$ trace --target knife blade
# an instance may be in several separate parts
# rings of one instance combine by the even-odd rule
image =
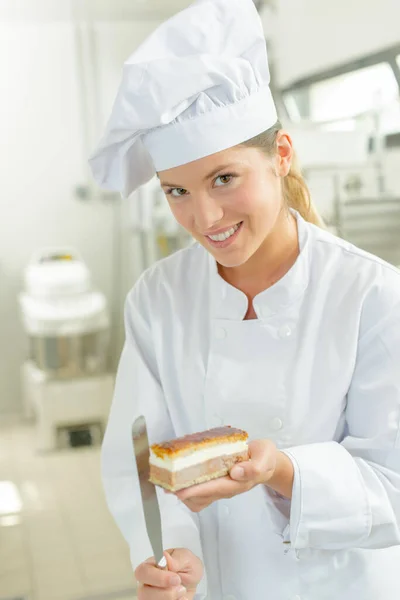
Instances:
[[[150,473],[150,453],[146,422],[145,417],[140,415],[134,422],[132,426],[132,437],[135,457],[137,468],[147,533],[150,541],[157,566],[162,569],[167,569],[167,563],[163,551],[161,518],[158,500],[155,485],[149,481]]]

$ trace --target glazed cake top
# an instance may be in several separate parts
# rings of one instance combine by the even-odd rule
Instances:
[[[191,434],[161,443],[152,445],[151,448],[153,454],[161,458],[168,457],[170,458],[189,454],[196,451],[218,445],[241,442],[247,442],[249,436],[245,431],[228,426],[223,426],[196,433]]]

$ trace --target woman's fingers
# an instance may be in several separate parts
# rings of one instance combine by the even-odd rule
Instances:
[[[182,502],[191,499],[212,499],[229,498],[240,493],[247,491],[245,486],[242,482],[233,481],[231,477],[227,476],[187,488],[176,493],[177,496]]]
[[[247,482],[253,486],[267,481],[275,468],[276,464],[276,459],[277,449],[274,443],[269,440],[257,440],[249,443],[250,460],[238,464],[233,467],[230,472],[230,477],[235,480],[242,483]]]
[[[155,565],[154,559],[149,559],[149,560],[139,565],[135,571],[135,577],[138,582],[144,585],[160,588],[180,587],[181,583],[181,579],[178,574],[160,569]]]
[[[141,585],[138,589],[137,596],[138,600],[183,600],[187,591],[183,586],[172,588],[159,588],[151,586],[145,585]]]

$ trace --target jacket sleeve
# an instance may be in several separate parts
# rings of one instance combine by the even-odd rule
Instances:
[[[149,301],[143,279],[140,279],[128,297],[125,308],[125,319],[126,339],[117,374],[114,396],[102,447],[101,459],[102,477],[108,507],[130,548],[131,563],[134,569],[153,554],[146,530],[132,442],[131,429],[134,420],[141,414],[145,414],[150,443],[172,438],[175,436],[168,410],[158,376],[151,337]],[[164,548],[188,548],[202,560],[202,553],[197,518],[175,496],[166,494],[161,490],[157,489],[161,513]]]
[[[330,550],[335,549],[360,548],[368,549],[385,548],[400,544],[400,304],[396,304],[380,322],[363,335],[359,342],[357,359],[351,385],[348,392],[346,412],[347,431],[342,443],[330,442],[314,444],[291,448],[286,451],[293,461],[295,468],[295,478],[290,513],[290,523],[286,531],[293,549],[313,548]]]

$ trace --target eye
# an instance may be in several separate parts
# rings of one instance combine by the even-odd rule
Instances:
[[[183,188],[172,188],[165,191],[166,195],[169,195],[174,197],[177,198],[181,197],[187,194],[187,190],[186,190]]]
[[[215,183],[216,187],[220,187],[228,185],[233,180],[234,176],[233,174],[225,174],[216,178]],[[220,183],[216,183],[219,181],[220,181]]]

